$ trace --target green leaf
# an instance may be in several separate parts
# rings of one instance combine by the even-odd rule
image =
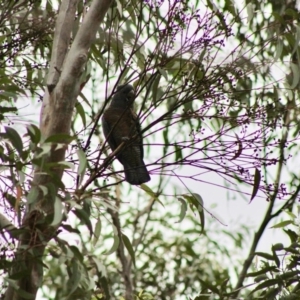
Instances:
[[[79,159],[79,164],[77,173],[80,178],[79,183],[80,185],[82,181],[85,174],[87,165],[87,161],[86,156],[83,150],[82,149],[78,149],[77,151],[77,155]]]
[[[164,77],[167,82],[168,80],[168,75],[166,71],[167,70],[165,70],[160,67],[158,67],[158,70],[160,74]]]
[[[118,11],[120,16],[123,16],[123,11],[121,2],[118,0],[116,2]]]
[[[294,221],[290,220],[285,220],[287,221],[283,221],[271,227],[272,228],[280,228],[285,227],[291,224],[294,224]]]
[[[39,188],[42,192],[45,197],[48,193],[48,187],[43,185],[40,185],[38,186]]]
[[[145,66],[146,57],[144,51],[144,46],[142,46],[138,48],[135,54],[136,60],[137,58],[137,63],[138,67],[142,70],[144,70]]]
[[[48,167],[55,166],[53,167],[58,166],[60,167],[60,166],[64,169],[69,169],[74,170],[74,164],[70,162],[66,161],[61,161],[56,163],[51,164],[53,163],[48,163],[47,165]]]
[[[300,76],[299,68],[297,64],[291,63],[291,67],[293,76],[291,77],[293,77],[293,81],[291,87],[291,89],[293,89],[297,86],[299,82]]]
[[[141,184],[140,186],[142,190],[143,190],[149,195],[157,201],[164,207],[163,203],[160,200],[157,195],[149,186],[145,184]]]
[[[217,13],[219,11],[217,7],[213,1],[211,0],[206,0],[208,6],[212,11]]]
[[[125,246],[132,259],[133,264],[135,267],[135,254],[131,243],[128,237],[124,234],[122,234],[122,239]]]
[[[279,37],[277,41],[276,50],[274,60],[275,63],[279,58],[280,60],[283,50],[283,42],[281,38]]]
[[[265,274],[261,274],[263,275],[260,275],[254,278],[254,282],[258,283],[259,282],[269,279],[269,277]]]
[[[156,193],[147,185],[146,184],[142,184],[141,186],[142,190],[143,190],[149,195],[152,197],[156,197]]]
[[[71,264],[71,266],[69,266],[70,271],[68,272],[72,274],[71,275],[69,278],[68,283],[67,282],[68,286],[69,296],[76,290],[79,285],[81,277],[81,274],[77,259],[72,259]]]
[[[251,291],[249,295],[253,294],[256,291],[269,287],[273,286],[280,283],[281,282],[277,279],[269,279],[258,285],[255,289]]]
[[[49,143],[45,144],[42,145],[40,150],[42,151],[38,153],[35,157],[35,159],[42,158],[45,154],[45,156],[49,156],[51,152],[51,148],[52,148],[51,144],[47,144]]]
[[[253,18],[254,14],[254,3],[253,5],[251,1],[246,7],[247,13],[247,22],[250,23]]]
[[[295,246],[290,246],[292,247],[286,247],[283,249],[287,252],[289,252],[296,255],[299,255],[299,250],[295,248],[293,247]]]
[[[83,107],[80,102],[77,102],[75,107],[77,112],[81,118],[82,122],[84,127],[86,127],[86,119],[85,112],[83,108]]]
[[[291,241],[291,243],[293,243],[297,241],[298,239],[298,233],[297,233],[294,231],[290,229],[283,229],[283,230],[289,237]]]
[[[104,276],[102,277],[107,277],[107,271],[105,267],[101,261],[96,257],[92,256],[91,259],[94,261],[97,271],[101,277]]]
[[[92,225],[91,223],[90,214],[84,209],[80,209],[76,208],[72,211],[81,222],[86,225],[89,230],[90,234],[91,236],[93,231],[92,229]]]
[[[119,82],[130,82],[128,81],[130,80],[128,79],[132,77],[130,76],[131,74],[129,76],[129,78],[128,78],[126,78],[127,75],[130,69],[131,68],[129,68],[125,66],[124,65],[124,70],[123,68],[121,75],[120,73]],[[133,86],[135,87],[134,83]]]
[[[238,150],[235,151],[234,156],[232,159],[229,160],[234,160],[238,158],[241,154],[243,150],[243,145],[239,138],[237,134],[235,134],[237,140]]]
[[[102,229],[100,217],[97,221],[96,225],[95,226],[94,234],[93,245],[95,246],[99,239],[101,232],[101,227]]]
[[[256,168],[255,167],[254,183],[252,194],[250,201],[250,204],[252,200],[253,200],[257,193],[259,188],[261,179],[261,175],[260,171]]]
[[[192,207],[194,206],[197,210],[199,214],[201,226],[201,234],[204,230],[205,222],[205,219],[203,207],[203,203],[204,203],[202,198],[199,194],[195,193],[193,193],[190,195],[186,194],[182,196],[189,202]]]
[[[297,217],[296,215],[288,210],[284,210],[285,213],[290,217],[295,220]],[[298,210],[298,214],[299,212],[299,206],[297,206]]]
[[[65,230],[71,233],[80,234],[80,232],[77,228],[73,228],[73,227],[67,224],[61,224],[61,227]]]
[[[74,255],[74,256],[78,261],[83,262],[84,260],[83,254],[81,252],[78,248],[79,247],[77,247],[73,245],[72,244],[69,248],[72,252]]]
[[[234,16],[238,15],[236,14],[236,10],[234,4],[235,3],[231,0],[225,0],[224,10],[229,12]]]
[[[300,40],[300,26],[298,25],[296,25],[296,36],[295,41],[294,48],[291,54],[292,55],[296,52],[299,46]]]
[[[281,290],[281,288],[277,287],[272,287],[274,288],[269,288],[265,294],[263,295],[265,299],[276,299],[276,297]]]
[[[265,268],[263,268],[260,270],[255,272],[251,272],[246,275],[246,277],[256,277],[256,276],[260,278],[261,276],[259,275],[263,275],[266,277],[260,280],[260,281],[264,280],[268,278],[266,275],[268,272],[277,272],[279,271],[277,267],[273,266],[269,266]],[[253,280],[256,282],[259,282],[255,280],[257,279],[255,279]]]
[[[152,96],[153,94],[152,99],[153,103],[156,104],[158,99],[158,90],[159,82],[161,78],[161,75],[159,74],[158,73],[155,77],[154,82],[153,80],[152,92]]]
[[[182,148],[175,143],[175,161],[177,162],[184,159],[183,158]]]
[[[203,279],[198,278],[198,279],[203,285],[214,293],[218,295],[220,294],[220,293],[217,286],[214,286],[214,285],[207,281],[201,280]]]
[[[18,111],[19,110],[15,107],[8,107],[0,106],[0,114],[2,115],[6,113],[17,113]]]
[[[175,223],[179,223],[182,222],[182,221],[184,218],[186,214],[187,208],[187,204],[185,200],[183,198],[179,197],[178,200],[180,203],[181,201],[181,208],[179,220]]]
[[[208,48],[204,48],[201,52],[198,59],[199,63],[202,63],[205,53],[206,55],[207,49]]]
[[[113,235],[114,240],[113,244],[110,250],[106,253],[103,254],[108,255],[109,255],[115,252],[117,249],[119,245],[119,238],[117,229],[113,224],[113,229],[114,237]]]
[[[36,125],[35,125],[32,124],[27,127],[27,134],[30,138],[31,140],[34,144],[38,144],[40,142],[41,138],[41,133],[39,129]]]
[[[270,254],[262,252],[255,252],[255,255],[257,255],[264,258],[268,260],[270,260],[274,261],[274,256]]]
[[[289,100],[293,100],[294,96],[294,95],[293,91],[291,87],[287,81],[284,81],[283,84],[285,88],[285,92],[287,93],[287,97]]]
[[[198,67],[196,70],[195,68],[194,77],[195,79],[200,80],[204,77],[204,72],[200,70],[199,69]]]
[[[59,197],[55,197],[54,208],[54,214],[53,219],[50,225],[55,227],[56,226],[60,224],[62,220],[63,216],[63,207],[61,199]]]
[[[280,267],[280,261],[276,252],[273,246],[272,249],[274,260],[275,263],[278,268]]]
[[[296,278],[294,277],[298,278],[300,272],[299,270],[296,270],[292,271],[286,272],[278,276],[281,279],[286,280],[292,278]]]
[[[24,290],[19,287],[18,281],[10,279],[11,278],[5,278],[3,279],[9,283],[9,284],[17,293],[19,295],[23,298],[21,299],[35,299],[35,295],[31,294]]]
[[[105,295],[106,298],[104,298],[109,300],[110,298],[111,300],[110,295],[108,282],[106,278],[106,277],[102,277],[98,280],[100,281],[101,287],[104,291]]]
[[[280,251],[284,249],[284,245],[282,243],[278,243],[274,245],[273,244],[272,249],[274,251]]]
[[[23,145],[22,140],[20,136],[16,130],[10,127],[5,127],[6,133],[7,138],[9,139],[11,143],[18,152],[20,156],[22,155],[23,147]]]
[[[31,204],[38,200],[39,191],[37,186],[32,186],[27,196],[27,204]]]

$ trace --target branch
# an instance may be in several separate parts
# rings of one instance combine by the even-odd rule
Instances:
[[[56,86],[50,96],[47,90],[44,98],[40,124],[42,133],[44,138],[60,133],[70,133],[71,120],[77,97],[80,91],[80,77],[84,69],[88,56],[88,52],[96,36],[97,31],[108,9],[112,2],[112,0],[105,0],[99,1],[94,0],[79,29],[65,61],[60,78]],[[60,29],[55,32],[61,33]]]
[[[131,265],[128,260],[125,254],[123,241],[122,236],[121,228],[118,211],[115,211],[109,208],[107,209],[112,218],[113,222],[113,223],[117,229],[118,233],[119,241],[119,245],[117,251],[117,255],[119,258],[122,265],[122,275],[124,280],[125,292],[126,290],[125,299],[127,300],[131,300],[133,296],[133,290],[131,276]]]
[[[50,68],[48,73],[47,84],[48,89],[50,94],[55,87],[59,79],[60,73],[59,73],[62,68],[63,63],[69,46],[71,33],[73,26],[75,18],[75,14],[77,6],[77,0],[73,1],[62,1],[57,19],[52,48],[53,49],[51,57]]]
[[[277,171],[277,174],[275,182],[276,189],[273,194],[271,198],[264,218],[258,230],[255,234],[248,256],[243,265],[243,267],[239,275],[237,283],[232,294],[231,294],[233,298],[237,298],[242,287],[248,271],[251,265],[259,242],[266,228],[269,223],[274,217],[278,215],[278,210],[276,214],[272,214],[275,202],[277,197],[280,180],[282,174],[282,170],[284,162],[284,149],[285,149],[284,145],[287,139],[288,131],[283,134],[280,150],[280,159]]]

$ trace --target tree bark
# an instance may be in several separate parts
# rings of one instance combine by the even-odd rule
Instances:
[[[47,82],[47,86],[43,100],[40,119],[40,128],[42,137],[41,146],[46,139],[52,136],[60,134],[70,135],[71,122],[76,100],[80,90],[80,78],[88,58],[88,52],[96,36],[99,26],[111,4],[113,0],[94,0],[79,29],[67,55],[78,0],[63,0],[57,18],[52,50],[52,54]],[[22,223],[22,228],[24,232],[19,238],[20,240],[10,277],[22,271],[24,276],[17,280],[8,279],[9,285],[5,295],[5,300],[35,299],[37,292],[43,281],[43,268],[42,261],[46,245],[55,234],[57,226],[49,226],[49,216],[53,215],[53,207],[59,187],[59,183],[63,174],[63,169],[53,169],[53,177],[41,167],[36,167],[34,176],[29,194],[30,198]],[[65,146],[56,151],[53,144],[50,152],[43,162],[43,167],[49,163],[56,163],[64,160],[68,142]],[[45,195],[39,187],[41,185],[49,191]]]

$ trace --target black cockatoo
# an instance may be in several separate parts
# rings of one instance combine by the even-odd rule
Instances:
[[[127,83],[119,86],[112,99],[110,106],[105,111],[102,117],[102,123],[104,134],[110,147],[114,151],[123,141],[128,141],[124,147],[117,155],[117,158],[124,167],[125,177],[126,181],[133,185],[138,185],[149,181],[150,177],[143,160],[143,144],[142,137],[140,133],[140,124],[137,116],[133,110],[133,105],[135,98],[133,87]],[[131,142],[130,139],[136,135],[136,137]]]

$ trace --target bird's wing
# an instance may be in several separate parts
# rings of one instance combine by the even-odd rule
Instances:
[[[118,145],[114,138],[113,134],[111,131],[113,128],[113,126],[111,126],[111,122],[109,120],[109,115],[105,112],[102,118],[102,124],[104,135],[109,145],[113,152],[117,147]]]
[[[144,156],[143,147],[143,138],[141,134],[141,127],[137,114],[131,108],[131,117],[132,127],[135,128],[131,131],[134,131],[133,135],[138,134],[138,138],[137,136],[136,141],[137,142],[133,143],[138,145],[140,149],[139,149],[142,160]]]
[[[105,111],[102,120],[103,131],[109,145],[113,151],[123,142],[127,139],[129,139],[134,136],[138,135],[135,140],[129,143],[121,152],[117,154],[117,157],[123,165],[127,161],[126,156],[131,154],[135,156],[138,162],[143,158],[143,148],[142,137],[140,133],[140,125],[137,116],[133,111],[129,109],[126,112],[122,109],[110,108]]]
[[[108,108],[104,113],[102,120],[103,131],[106,138],[112,150],[114,150],[123,142],[133,136],[137,134],[135,127],[132,125],[135,125],[135,122],[129,109],[125,112],[124,109],[112,108]]]

